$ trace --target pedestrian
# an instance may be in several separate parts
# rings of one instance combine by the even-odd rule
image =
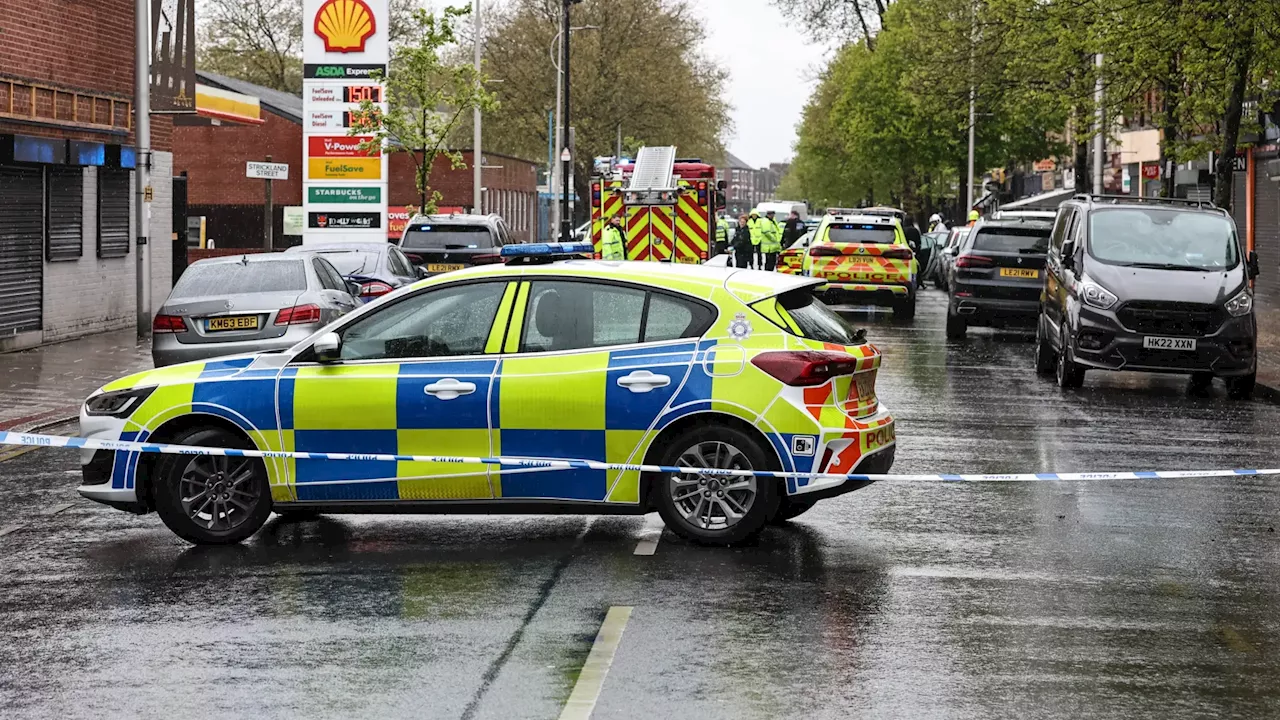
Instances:
[[[766,218],[762,221],[763,231],[760,249],[764,257],[764,270],[771,272],[775,270],[777,259],[782,249],[782,229],[775,219],[775,212],[771,210],[766,213]]]
[[[947,232],[949,229],[942,217],[939,213],[934,213],[929,220],[929,232]]]
[[[792,210],[783,228],[781,241],[784,248],[789,248],[806,233],[805,223],[799,218],[799,212]]]
[[[739,268],[745,268],[750,267],[754,246],[751,229],[747,215],[740,215],[731,243],[733,251],[733,266]]]
[[[968,215],[968,227],[973,227],[980,218],[980,214],[976,209],[970,211]]]
[[[612,216],[604,228],[602,234],[601,251],[603,260],[622,261],[626,259],[625,231],[621,222],[621,212]]]
[[[750,211],[748,222],[752,246],[752,255],[753,259],[751,267],[759,270],[762,266],[762,260],[760,250],[760,245],[763,238],[763,222],[760,218],[757,210],[754,209]]]
[[[713,256],[723,254],[729,252],[729,243],[733,229],[725,213],[718,216],[716,228]]]
[[[918,252],[921,244],[921,232],[912,220],[904,228],[904,234],[908,244],[913,252]]]

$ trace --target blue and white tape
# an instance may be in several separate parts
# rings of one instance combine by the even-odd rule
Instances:
[[[1175,471],[1129,471],[1074,473],[968,474],[841,474],[708,468],[603,462],[579,459],[559,458],[485,457],[266,451],[110,440],[0,431],[0,445],[9,445],[185,455],[198,455],[276,459],[287,458],[307,460],[415,462],[466,465],[495,465],[515,471],[578,469],[714,475],[733,477],[807,478],[813,480],[835,480],[891,482],[956,482],[979,483],[1004,482],[1143,480],[1157,479],[1172,480],[1182,479],[1280,475],[1280,469],[1183,470]]]

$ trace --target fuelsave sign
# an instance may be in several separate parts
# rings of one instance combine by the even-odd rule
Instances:
[[[309,156],[313,158],[321,157],[328,158],[363,157],[380,157],[380,150],[375,147],[364,149],[360,148],[360,144],[368,141],[372,138],[355,136],[314,135],[307,137]]]

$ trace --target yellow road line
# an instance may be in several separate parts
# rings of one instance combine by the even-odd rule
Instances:
[[[560,716],[560,720],[587,720],[591,716],[602,689],[606,677],[621,641],[622,635],[631,615],[633,608],[628,606],[615,606],[610,608],[597,636],[572,692]]]

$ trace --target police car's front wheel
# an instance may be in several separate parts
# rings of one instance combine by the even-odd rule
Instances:
[[[187,541],[197,544],[233,544],[248,538],[264,524],[271,512],[272,501],[265,467],[261,459],[205,455],[164,455],[156,465],[153,488],[157,513],[168,528]],[[206,428],[191,430],[172,440],[174,444],[202,447],[247,449],[249,445],[246,440],[222,429]]]
[[[666,446],[660,465],[688,468],[685,472],[659,475],[657,498],[659,511],[666,525],[682,537],[697,543],[727,545],[748,540],[759,532],[774,513],[778,503],[778,480],[771,478],[717,473],[713,470],[761,470],[769,466],[766,456],[755,440],[740,430],[724,426],[695,428],[683,433]]]

